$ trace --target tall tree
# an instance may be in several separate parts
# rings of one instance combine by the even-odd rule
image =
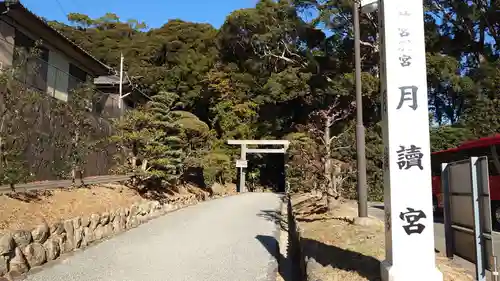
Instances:
[[[172,174],[177,161],[184,163],[186,168],[194,166],[203,168],[206,182],[234,180],[233,160],[237,157],[237,150],[225,144],[228,138],[254,138],[273,139],[289,137],[299,144],[308,147],[307,151],[293,149],[292,162],[304,168],[321,167],[318,171],[295,173],[300,179],[293,182],[324,182],[331,177],[329,166],[336,162],[355,169],[356,152],[350,143],[354,143],[354,116],[352,109],[355,99],[352,18],[352,1],[334,0],[261,0],[252,8],[237,10],[228,15],[224,24],[217,30],[210,25],[173,20],[159,28],[146,28],[145,24],[132,20],[122,21],[118,15],[110,13],[95,19],[79,14],[70,15],[71,26],[53,23],[60,30],[107,63],[117,66],[120,52],[126,55],[126,69],[143,90],[158,97],[144,109],[140,109],[121,129],[129,129],[129,143],[136,143],[144,153],[149,153],[148,168],[157,167],[166,179]],[[426,0],[425,20],[429,106],[433,118],[431,134],[434,149],[449,148],[466,139],[492,134],[500,130],[495,117],[499,108],[497,91],[499,83],[497,39],[497,3],[480,1]],[[382,199],[382,139],[380,126],[379,43],[377,14],[361,15],[363,108],[366,137],[370,194],[373,199]],[[355,197],[355,179],[349,172],[341,192],[346,197]],[[257,169],[267,167],[265,157],[254,160]],[[159,131],[178,140],[171,145]],[[313,20],[305,21],[303,15],[312,10]],[[315,128],[322,136],[316,135],[302,128]],[[341,113],[342,121],[332,123],[331,119]],[[169,97],[165,92],[175,92],[179,98]],[[161,168],[159,162],[164,161],[171,169]],[[186,155],[175,156],[180,149]],[[332,189],[332,180],[324,186]],[[172,99],[181,103],[173,107]],[[335,145],[327,140],[339,140]]]
[[[151,126],[155,129],[154,136],[151,144],[145,148],[150,159],[146,169],[149,175],[163,180],[169,183],[176,183],[179,178],[184,158],[184,153],[182,149],[183,144],[180,135],[181,131],[180,127],[176,122],[180,115],[173,110],[177,107],[178,95],[170,92],[162,91],[153,97],[148,106],[151,111],[152,117],[152,122]]]

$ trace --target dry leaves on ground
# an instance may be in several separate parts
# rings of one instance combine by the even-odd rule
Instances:
[[[153,198],[147,199],[134,189],[118,184],[104,184],[97,186],[91,186],[87,188],[63,189],[25,193],[19,193],[11,195],[0,195],[0,232],[4,232],[21,229],[29,229],[46,221],[49,225],[57,221],[71,218],[79,216],[89,216],[93,213],[101,213],[122,208],[130,207],[132,204],[157,199]],[[155,195],[171,199],[187,196],[200,195],[207,192],[192,186],[181,187],[177,192],[163,192]]]
[[[328,215],[323,204],[318,204],[319,200],[306,195],[297,195],[292,198],[294,209],[302,235],[302,245],[304,253],[307,259],[307,271],[309,280],[336,281],[345,281],[380,280],[380,262],[385,258],[384,235],[384,224],[380,221],[369,226],[358,226],[351,223],[358,211],[354,202],[347,202],[337,209],[333,215]],[[437,257],[438,268],[443,272],[445,281],[471,281],[474,279],[462,269],[457,267],[445,258]]]
[[[52,191],[45,191],[25,193],[20,193],[0,196],[0,230],[3,231],[23,229],[30,229],[36,225],[45,222],[50,224],[62,219],[67,219],[73,217],[105,212],[114,208],[127,207],[142,200],[138,193],[128,188],[117,185],[102,185],[88,188],[68,189],[60,189]]]

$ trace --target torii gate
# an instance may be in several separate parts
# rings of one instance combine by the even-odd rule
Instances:
[[[245,173],[244,169],[248,167],[248,163],[246,159],[246,154],[271,153],[276,153],[285,154],[289,146],[290,141],[284,140],[228,140],[229,145],[241,145],[240,159],[236,160],[236,167],[239,168],[239,176],[240,174],[239,183],[239,193],[247,192],[245,184]],[[276,149],[255,149],[247,148],[247,145],[282,145],[284,148]]]

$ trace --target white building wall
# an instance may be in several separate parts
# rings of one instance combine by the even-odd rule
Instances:
[[[68,100],[69,66],[69,62],[60,54],[51,50],[49,52],[49,65],[47,77],[47,90],[48,94],[56,98],[64,101]]]

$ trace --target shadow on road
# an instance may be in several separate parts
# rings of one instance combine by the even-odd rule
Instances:
[[[266,249],[273,257],[278,263],[282,258],[283,258],[279,252],[279,246],[278,242],[274,237],[265,235],[257,235],[256,238]]]
[[[318,263],[324,267],[330,266],[337,269],[345,271],[355,271],[361,276],[371,281],[381,281],[380,272],[380,261],[372,257],[348,250],[343,249],[314,240],[303,238],[302,240],[304,255],[309,261],[307,266],[314,266],[310,260],[313,259]]]
[[[282,231],[288,231],[287,224],[287,223],[282,217],[281,212],[280,212],[276,210],[261,210],[259,214],[257,214],[257,216],[265,219],[274,223],[279,226]]]
[[[286,201],[288,212],[282,215],[281,210],[262,210],[256,215],[258,216],[272,222],[279,227],[280,232],[275,236],[259,235],[255,237],[273,257],[278,265],[276,274],[282,278],[277,280],[292,281],[302,281],[306,280],[304,274],[303,260],[300,248],[295,222],[292,214],[290,211],[291,207],[291,203],[283,198],[284,204]],[[280,239],[283,232],[287,232],[287,240],[283,241],[279,241],[276,239]]]
[[[256,238],[265,248],[273,257],[277,265],[278,265],[277,272],[285,281],[303,281],[298,279],[295,279],[288,268],[283,267],[284,261],[285,263],[286,258],[282,256],[279,250],[279,243],[274,237],[265,235],[257,235]]]

